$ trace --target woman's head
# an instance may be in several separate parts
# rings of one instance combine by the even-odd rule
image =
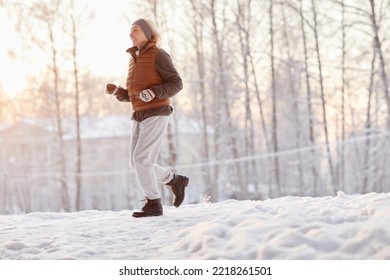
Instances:
[[[156,26],[151,20],[143,18],[137,20],[132,24],[131,29],[130,37],[132,41],[134,46],[139,46],[149,41],[156,42],[154,43],[159,44],[161,40],[161,36]]]

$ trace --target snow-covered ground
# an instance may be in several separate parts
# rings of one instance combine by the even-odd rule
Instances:
[[[369,259],[390,260],[390,194],[372,193],[361,195],[347,195],[339,191],[336,197],[284,197],[259,201],[245,201],[229,200],[217,203],[185,205],[177,209],[171,206],[164,208],[164,216],[136,219],[131,216],[133,210],[125,210],[117,212],[105,211],[85,211],[74,213],[33,213],[21,215],[0,216],[0,260],[34,259],[59,260],[59,259],[94,260],[102,259],[109,260],[149,260],[153,259],[208,260],[224,259],[241,260],[263,259],[267,260],[324,259],[338,260],[342,259],[363,260]]]

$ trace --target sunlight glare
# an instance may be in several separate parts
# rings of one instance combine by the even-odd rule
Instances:
[[[27,84],[25,79],[25,75],[21,74],[19,69],[24,66],[19,65],[17,65],[21,63],[10,64],[12,63],[2,63],[0,67],[0,71],[1,75],[0,80],[0,87],[3,89],[4,93],[10,96],[15,96],[19,93],[23,91],[27,86]]]

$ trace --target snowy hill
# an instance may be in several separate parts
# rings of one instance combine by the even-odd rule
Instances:
[[[229,200],[212,204],[200,204],[184,205],[178,209],[171,207],[164,207],[164,216],[139,219],[132,218],[130,209],[117,212],[103,211],[87,211],[71,213],[33,213],[21,215],[0,216],[0,259],[114,259],[196,259],[200,260],[211,259],[339,259],[390,259],[390,193],[384,194],[370,193],[362,195],[348,195],[340,192],[334,197],[284,197],[262,201],[243,201]]]

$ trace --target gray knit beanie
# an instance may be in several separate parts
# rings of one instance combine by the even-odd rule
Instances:
[[[152,36],[152,31],[151,29],[145,20],[141,18],[141,19],[136,20],[133,24],[133,25],[135,24],[139,26],[142,30],[149,42],[151,40]]]

